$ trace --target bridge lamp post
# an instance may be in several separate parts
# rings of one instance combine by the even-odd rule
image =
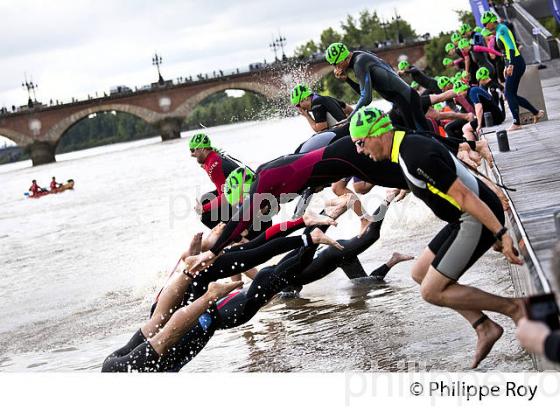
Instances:
[[[158,77],[158,82],[161,86],[162,85],[164,84],[164,80],[161,74],[160,70],[160,66],[162,63],[162,57],[157,55],[157,51],[153,56],[152,60],[152,64],[156,66],[157,67]]]
[[[273,40],[271,44],[268,46],[273,50],[275,57],[275,61],[278,61],[277,54],[278,46],[276,42],[276,40]]]
[[[385,44],[386,46],[388,39],[387,28],[389,24],[387,21],[384,20],[380,22],[380,25],[384,32]]]
[[[398,15],[396,8],[395,10],[395,17],[393,17],[393,21],[397,22],[396,23],[397,33],[397,43],[402,45],[403,41],[402,35],[400,29],[400,24],[399,24],[401,17],[402,16]]]
[[[287,58],[284,51],[284,47],[286,44],[286,38],[281,35],[279,35],[279,36],[276,40],[277,45],[281,48],[282,52],[282,61],[285,61]]]
[[[28,83],[26,76],[24,82],[22,82],[22,87],[27,89],[28,95],[28,107],[32,109],[34,101],[36,101],[35,89],[38,88],[38,85],[33,83],[31,80]],[[32,97],[32,92],[33,94],[33,100]]]

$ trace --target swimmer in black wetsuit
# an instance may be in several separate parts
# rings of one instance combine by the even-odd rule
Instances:
[[[474,141],[481,132],[482,127],[487,126],[485,122],[484,113],[490,113],[493,121],[493,125],[500,125],[505,119],[505,112],[504,101],[498,86],[490,77],[490,71],[486,68],[481,66],[476,73],[476,78],[480,86],[472,87],[468,90],[468,98],[475,108],[476,118],[463,126],[463,132],[466,139]]]
[[[307,120],[311,128],[316,132],[321,132],[334,127],[338,124],[345,120],[352,111],[352,107],[348,105],[344,102],[329,96],[324,96],[311,92],[309,88],[304,84],[298,84],[293,89],[291,93],[291,104],[296,107],[301,115]],[[342,126],[347,136],[348,134],[348,125]],[[312,116],[308,113],[311,112]]]
[[[421,110],[420,95],[400,78],[390,65],[372,53],[364,51],[356,51],[350,52],[343,43],[332,43],[326,51],[326,59],[330,64],[335,66],[335,76],[353,85],[353,89],[360,94],[360,98],[349,118],[353,116],[360,108],[371,103],[373,90],[378,92],[380,96],[396,105],[403,114],[407,128],[425,131],[429,130],[429,126]],[[348,69],[352,69],[360,85],[350,81],[345,73]]]
[[[474,326],[478,339],[476,351],[472,365],[473,369],[487,356],[495,342],[502,336],[503,329],[482,313],[487,310],[500,313],[509,317],[516,322],[524,316],[524,305],[520,298],[506,298],[484,292],[474,287],[458,284],[459,279],[489,248],[496,245],[511,263],[519,264],[523,263],[516,255],[512,240],[503,224],[505,219],[504,212],[498,197],[480,179],[476,177],[438,141],[414,134],[394,130],[388,116],[374,108],[367,108],[360,111],[351,122],[351,135],[358,151],[377,160],[390,160],[401,167],[413,194],[423,201],[438,217],[448,223],[436,236],[418,259],[413,269],[412,277],[421,287],[421,296],[430,303],[454,309]]]
[[[311,92],[305,84],[297,84],[291,92],[291,102],[308,121],[313,130],[319,132],[297,148],[296,153],[301,153],[324,147],[342,137],[349,135],[349,126],[346,120],[348,115],[352,112],[352,107],[343,102],[328,96],[322,96]],[[331,190],[338,196],[355,193],[346,186],[352,178],[348,177],[331,184]],[[369,222],[369,216],[365,211],[359,199],[356,196],[352,208],[361,221],[362,231]],[[365,194],[372,189],[373,185],[354,177],[354,188],[357,192]],[[311,194],[303,195],[296,208],[296,217],[300,214],[309,202]],[[309,115],[308,111],[312,111],[313,117]],[[328,129],[333,132],[324,131]]]
[[[399,76],[407,75],[411,77],[413,81],[414,81],[425,89],[422,94],[438,94],[442,92],[438,85],[438,83],[436,79],[425,74],[425,73],[415,66],[410,64],[407,60],[403,60],[398,63],[398,72]]]
[[[148,341],[140,329],[126,345],[110,355],[104,362],[103,371],[111,372],[134,371],[178,371],[189,362],[203,349],[214,334],[216,330],[236,327],[248,322],[269,300],[283,288],[290,285],[304,285],[320,279],[344,264],[345,260],[351,260],[370,246],[378,239],[381,226],[389,202],[385,201],[375,214],[376,219],[362,236],[342,241],[344,247],[341,251],[331,247],[318,251],[314,258],[315,247],[303,247],[288,254],[276,265],[266,267],[261,270],[249,288],[233,292],[215,303],[205,312],[200,312],[198,322],[191,320],[188,326],[182,326],[181,330],[182,334],[172,340],[153,337]],[[399,262],[410,260],[411,257],[395,253],[386,264],[381,265],[369,275],[364,274],[350,279],[366,278],[375,282],[382,281],[391,268]],[[174,304],[179,305],[183,299],[175,292]],[[166,353],[160,354],[154,348],[156,342],[163,340],[157,349]],[[182,281],[176,287],[187,288]],[[175,281],[182,279],[179,275]]]

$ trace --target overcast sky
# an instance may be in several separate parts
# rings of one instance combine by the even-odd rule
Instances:
[[[155,69],[150,63],[155,50],[163,57],[162,74],[167,79],[239,67],[265,59],[271,61],[275,57],[268,46],[279,31],[287,40],[286,54],[291,55],[294,48],[310,39],[318,40],[322,30],[330,26],[338,30],[347,14],[356,15],[363,9],[377,10],[382,17],[391,18],[396,7],[402,18],[408,20],[419,34],[427,32],[433,34],[457,28],[458,22],[453,10],[470,8],[467,0],[436,0],[314,1],[290,0],[272,1],[260,0],[198,0],[113,0],[52,0],[48,1],[0,0],[0,106],[24,105],[28,96],[21,85],[25,73],[38,85],[37,99],[44,102],[57,99],[67,101],[73,97],[84,98],[90,93],[107,91],[114,85],[142,86],[158,79]]]

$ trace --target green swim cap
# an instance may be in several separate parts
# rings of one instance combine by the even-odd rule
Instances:
[[[453,91],[457,94],[468,90],[469,88],[469,86],[462,81],[461,80],[457,80],[452,84],[454,84]]]
[[[206,134],[202,133],[198,133],[198,134],[193,135],[189,142],[189,148],[192,149],[212,148],[210,139],[209,138]]]
[[[460,78],[463,79],[468,79],[469,75],[470,74],[466,71],[464,70],[460,72]]]
[[[490,77],[490,71],[485,67],[481,67],[477,70],[476,75],[476,80],[479,81],[483,80],[491,78]]]
[[[463,49],[469,48],[471,44],[470,44],[469,40],[465,39],[461,39],[458,44],[458,48],[462,50]]]
[[[329,64],[334,65],[339,63],[348,57],[349,53],[350,53],[347,47],[342,43],[333,43],[328,46],[325,55],[326,59]]]
[[[255,174],[247,167],[238,167],[230,173],[226,179],[224,186],[224,192],[227,202],[231,205],[237,205],[242,202],[244,197],[250,192],[252,186],[255,181]]]
[[[474,27],[474,32],[479,33],[481,33],[482,29],[481,27],[477,26]]]
[[[459,33],[455,32],[453,34],[452,32],[451,39],[452,43],[456,44],[457,43],[458,43],[461,38],[461,35]]]
[[[462,76],[462,72],[460,71],[455,73],[452,79],[453,83],[456,80],[461,80]]]
[[[452,50],[455,49],[455,45],[452,43],[447,43],[445,46],[445,52],[448,53]]]
[[[483,36],[484,37],[488,37],[492,35],[492,32],[488,29],[484,28],[481,32],[481,33]]]
[[[472,27],[467,23],[463,23],[458,30],[460,35],[463,36],[467,33],[471,31],[472,31]]]
[[[402,71],[402,70],[406,70],[410,65],[410,64],[407,60],[403,60],[398,63],[398,69]]]
[[[292,89],[291,96],[291,104],[295,106],[296,105],[297,105],[303,100],[312,95],[312,93],[307,86],[308,85],[302,84],[298,84]]]
[[[435,110],[440,111],[444,108],[444,104],[442,103],[438,103],[433,106],[433,107]]]
[[[361,139],[363,138],[378,137],[394,129],[389,116],[378,109],[374,107],[363,107],[352,116],[350,123],[350,134],[352,138],[357,138]]]
[[[412,81],[410,85],[411,88],[416,89],[420,86],[419,85],[416,81]]]
[[[437,78],[437,83],[438,87],[442,90],[448,85],[451,83],[451,79],[449,77],[445,76],[441,76]]]
[[[498,18],[498,17],[494,12],[490,11],[486,11],[481,17],[481,23],[485,25],[489,23],[497,22]]]
[[[453,60],[450,58],[449,57],[445,57],[442,62],[443,65],[446,66],[447,66],[453,63]]]

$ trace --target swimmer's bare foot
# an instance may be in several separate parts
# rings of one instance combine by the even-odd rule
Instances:
[[[361,237],[365,232],[368,226],[369,226],[373,219],[372,216],[369,215],[365,213],[360,218],[360,231],[358,237]]]
[[[499,325],[490,319],[487,319],[475,329],[478,338],[475,355],[472,363],[471,368],[477,368],[480,363],[490,352],[494,345],[503,333],[503,328]]]
[[[213,247],[222,233],[225,227],[225,223],[221,222],[212,229],[209,234],[204,237],[202,241],[201,247],[203,251],[207,250]]]
[[[189,248],[190,255],[196,255],[200,253],[201,251],[201,247],[203,232],[198,232],[200,233],[195,234],[192,239]]]
[[[410,191],[403,189],[401,189],[399,193],[394,199],[395,202],[398,202],[405,198],[409,193]]]
[[[397,188],[390,188],[386,190],[386,192],[385,199],[390,203],[398,197],[396,196],[399,196],[401,192],[401,189]]]
[[[344,247],[341,245],[335,240],[331,238],[321,231],[321,230],[317,228],[312,231],[310,235],[312,240],[314,244],[323,244],[333,246],[341,251]]]
[[[468,165],[474,168],[477,168],[478,166],[470,157],[468,151],[459,150],[457,154],[457,157]]]
[[[468,152],[469,158],[479,166],[480,166],[482,158],[482,156],[477,152],[472,150]]]
[[[210,299],[214,302],[219,299],[227,295],[232,291],[243,286],[243,281],[235,281],[233,282],[225,283],[211,282],[209,283],[207,292]]]
[[[526,312],[524,303],[522,299],[520,298],[513,298],[511,299],[513,303],[511,304],[512,308],[508,314],[508,316],[515,322],[516,326],[519,321],[520,320],[526,316]]]
[[[533,124],[535,124],[543,118],[545,114],[543,110],[539,110],[537,114],[533,116]]]
[[[192,239],[188,249],[184,252],[183,252],[181,256],[181,260],[185,261],[189,256],[191,256],[199,254],[201,250],[202,232],[195,234]]]
[[[493,168],[494,164],[493,158],[490,150],[488,146],[488,142],[485,140],[480,140],[476,142],[476,149],[479,154],[486,160],[489,165],[490,168]]]
[[[386,263],[388,267],[392,267],[401,262],[402,262],[414,259],[414,256],[398,253],[400,252],[394,252],[388,262]]]
[[[308,209],[303,216],[304,225],[308,226],[327,225],[331,225],[336,226],[337,222],[329,216],[325,215],[319,215],[312,211]]]
[[[348,193],[327,201],[325,205],[325,214],[334,219],[336,219],[350,208],[357,197],[353,194]]]
[[[508,130],[508,132],[512,132],[517,131],[522,129],[522,127],[523,126],[519,125],[513,123]]]

